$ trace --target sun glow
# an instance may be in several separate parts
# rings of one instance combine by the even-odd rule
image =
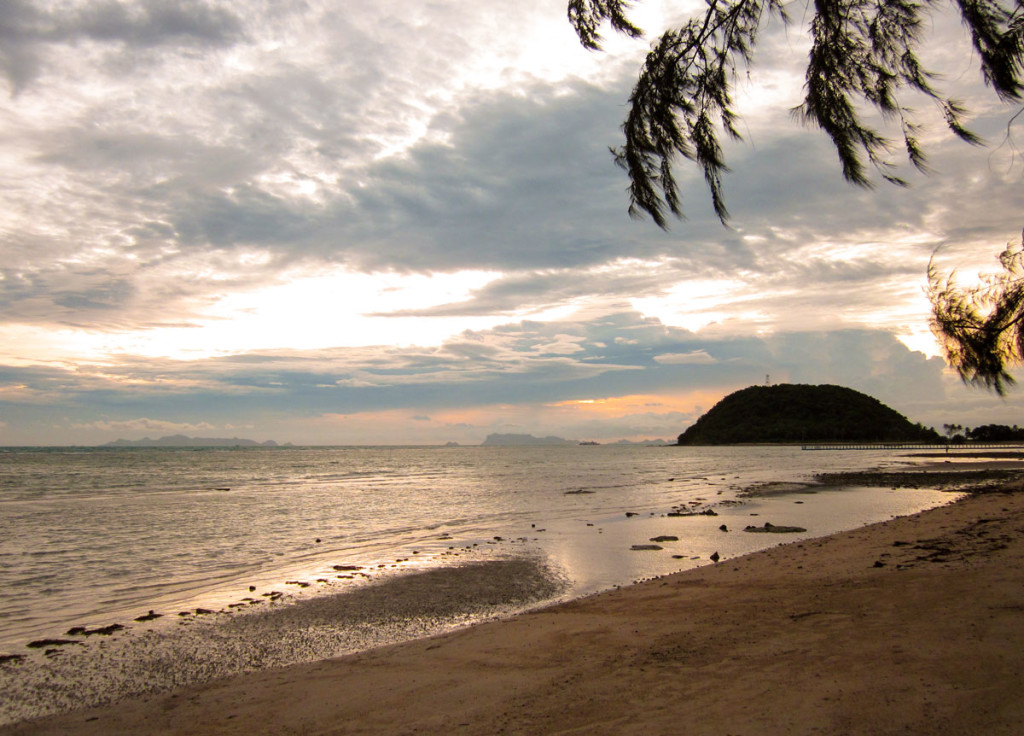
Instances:
[[[106,362],[124,354],[189,360],[264,350],[305,350],[376,345],[438,345],[451,336],[468,329],[487,329],[507,320],[509,316],[432,316],[426,311],[435,306],[460,302],[499,275],[482,271],[468,271],[446,274],[414,275],[391,273],[365,274],[339,270],[326,274],[296,274],[277,284],[253,290],[226,293],[204,308],[167,318],[174,326],[102,331],[70,328],[44,333],[22,324],[0,328],[3,346],[0,355],[7,364],[62,361]]]

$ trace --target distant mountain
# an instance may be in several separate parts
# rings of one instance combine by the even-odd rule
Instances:
[[[211,438],[189,437],[181,434],[165,436],[155,440],[148,437],[137,440],[119,439],[105,444],[104,447],[276,447],[280,445],[272,440],[261,443],[252,440],[240,438]],[[290,446],[289,442],[283,446]]]
[[[941,439],[934,430],[912,423],[901,414],[872,397],[848,388],[831,385],[801,385],[782,384],[773,386],[752,386],[726,396],[678,437],[678,445],[707,445],[749,443],[802,442],[936,442]]]
[[[488,446],[527,446],[550,445],[576,445],[579,443],[575,440],[567,440],[562,438],[551,436],[541,438],[528,434],[490,434],[481,445]]]

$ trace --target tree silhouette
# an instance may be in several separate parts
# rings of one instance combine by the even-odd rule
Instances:
[[[1011,244],[998,256],[1002,271],[983,278],[979,286],[961,287],[955,283],[955,272],[944,277],[935,266],[934,257],[928,268],[929,298],[932,305],[932,329],[939,340],[947,359],[965,382],[991,389],[1001,396],[1016,382],[1007,370],[1008,366],[1024,362],[1024,233],[1019,247]]]
[[[732,93],[738,69],[749,66],[762,30],[772,16],[788,23],[786,8],[781,0],[705,0],[705,8],[679,28],[667,29],[649,51],[629,100],[629,111],[623,126],[625,144],[612,150],[615,161],[629,173],[630,215],[637,217],[647,213],[661,228],[667,228],[667,211],[682,218],[682,204],[673,166],[678,155],[701,168],[717,215],[725,225],[729,216],[722,189],[722,174],[727,171],[720,136],[740,139]],[[845,179],[858,186],[873,186],[868,166],[890,183],[905,185],[893,172],[891,156],[897,146],[864,119],[863,108],[876,108],[886,119],[899,121],[905,157],[918,169],[927,170],[926,158],[918,139],[919,126],[898,95],[907,90],[923,93],[937,105],[951,132],[970,144],[980,140],[963,125],[964,108],[932,86],[936,76],[921,65],[918,50],[928,15],[936,3],[911,0],[814,0],[809,28],[812,44],[806,74],[806,97],[796,111],[801,120],[826,132],[837,150]],[[1024,65],[1024,0],[954,0],[981,64],[983,78],[1001,100],[1019,101],[1024,93],[1021,76]],[[602,25],[606,20],[614,30],[636,38],[644,34],[628,20],[629,0],[568,0],[568,17],[584,47],[600,50]]]

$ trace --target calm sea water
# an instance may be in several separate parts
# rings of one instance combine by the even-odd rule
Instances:
[[[151,609],[167,611],[204,605],[223,606],[255,589],[287,586],[304,596],[361,582],[332,574],[335,565],[361,567],[366,574],[439,564],[454,555],[514,554],[526,549],[546,556],[569,582],[569,595],[579,595],[697,564],[714,551],[733,556],[777,541],[766,535],[722,534],[720,524],[742,527],[753,513],[763,520],[807,526],[809,535],[818,535],[934,506],[950,497],[924,491],[826,492],[796,502],[791,496],[735,504],[738,490],[761,482],[806,480],[815,472],[896,465],[907,460],[884,452],[807,452],[785,447],[699,448],[616,446],[563,447],[135,449],[53,448],[0,450],[0,636],[0,651],[22,651],[28,639],[59,635],[70,626],[126,621]],[[636,553],[629,547],[661,533],[681,537],[663,553]],[[717,509],[719,517],[666,518],[665,513],[676,507]]]

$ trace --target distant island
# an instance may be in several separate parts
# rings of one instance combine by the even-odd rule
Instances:
[[[139,440],[120,439],[101,445],[105,447],[268,447],[291,446],[291,442],[280,445],[272,440],[260,443],[252,440],[240,438],[211,438],[191,437],[180,435],[167,435],[156,440],[146,437]]]
[[[678,437],[678,445],[709,445],[751,443],[825,442],[865,443],[870,442],[940,442],[941,438],[934,430],[911,422],[905,417],[871,396],[841,386],[780,384],[772,386],[752,386],[727,395]]]
[[[489,434],[482,444],[484,446],[521,446],[562,445],[575,445],[579,444],[577,440],[567,440],[562,438],[551,436],[539,438],[529,434]]]

